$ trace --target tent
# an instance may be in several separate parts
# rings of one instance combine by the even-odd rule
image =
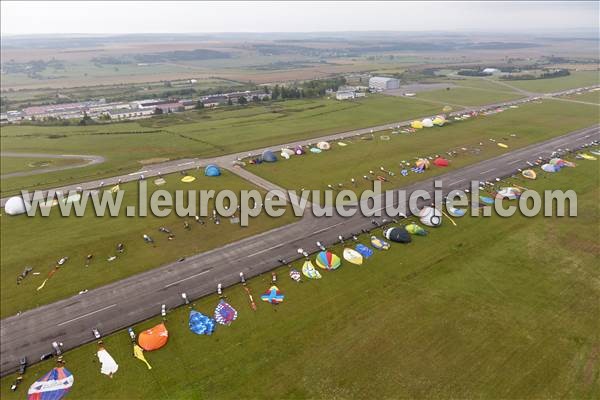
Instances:
[[[340,258],[336,255],[328,251],[322,251],[317,254],[316,261],[317,266],[323,269],[330,270],[335,270],[341,266],[341,262]]]
[[[542,170],[546,172],[552,172],[550,173],[558,172],[560,169],[560,167],[550,164],[543,164],[541,167]]]
[[[273,285],[261,296],[261,300],[268,302],[272,304],[279,304],[283,302],[285,297],[280,290],[279,290],[277,286]]]
[[[375,248],[379,250],[387,250],[390,248],[390,244],[381,239],[378,238],[374,236],[371,236],[371,245]]]
[[[209,164],[205,169],[204,174],[209,177],[216,177],[221,175],[221,171],[219,167],[213,164]]]
[[[517,188],[513,187],[502,187],[501,190],[496,193],[496,198],[504,199],[505,198],[512,200],[519,198],[521,195],[521,190]]]
[[[8,199],[4,207],[6,214],[11,215],[15,215],[22,214],[30,210],[30,205],[26,204],[23,199],[19,196],[15,196]]]
[[[35,382],[29,387],[27,400],[60,400],[69,392],[74,382],[74,377],[70,371],[63,367],[56,367]]]
[[[415,120],[416,121],[412,121],[410,126],[414,129],[422,129],[423,127],[423,123],[422,125],[421,121]]]
[[[237,317],[237,311],[229,304],[222,299],[217,306],[214,313],[214,318],[219,324],[226,325],[230,325]]]
[[[421,123],[422,123],[422,126],[427,128],[432,127],[433,127],[433,121],[429,118],[425,118],[427,119],[423,119]]]
[[[329,143],[325,141],[320,141],[322,142],[317,143],[317,147],[322,150],[328,150],[330,149],[330,145]]]
[[[415,163],[415,167],[418,169],[422,170],[429,169],[430,165],[430,161],[429,160],[424,158],[419,158]]]
[[[302,272],[307,278],[312,279],[319,279],[321,278],[321,274],[316,270],[314,266],[310,260],[306,260],[303,264],[302,268]]]
[[[275,154],[270,150],[265,150],[262,154],[262,161],[267,162],[276,162],[277,160],[277,158]]]
[[[427,226],[434,227],[440,226],[442,222],[442,215],[441,211],[435,208],[431,207],[425,207],[419,212],[419,216],[421,223]]]
[[[442,157],[437,157],[433,162],[433,164],[439,167],[445,167],[449,166],[449,161],[446,159]]]
[[[353,249],[349,248],[344,248],[343,253],[343,258],[347,261],[353,264],[358,265],[362,265],[363,261],[363,256],[357,251]]]
[[[522,176],[528,179],[532,179],[533,180],[537,178],[537,176],[536,172],[530,169],[527,169],[522,171]]]
[[[189,319],[188,323],[190,330],[194,333],[198,335],[211,335],[214,331],[216,323],[215,319],[209,317],[199,312],[194,310],[190,310]]]
[[[115,373],[116,373],[119,367],[113,357],[101,346],[97,352],[97,356],[101,365],[101,369],[100,372],[111,377]]]
[[[405,227],[406,231],[411,234],[413,235],[426,236],[428,232],[423,228],[417,224],[413,222]]]
[[[138,342],[140,347],[147,351],[151,351],[159,349],[167,343],[168,339],[168,331],[165,325],[162,323],[155,326],[140,333],[138,337]]]
[[[360,243],[355,246],[355,250],[363,256],[363,258],[368,258],[372,256],[373,254],[373,250],[369,247],[363,244]]]
[[[385,238],[394,242],[403,243],[408,243],[412,240],[410,235],[404,227],[392,227],[384,230],[383,235]]]

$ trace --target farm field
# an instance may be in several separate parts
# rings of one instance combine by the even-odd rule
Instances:
[[[153,370],[132,356],[132,346],[125,331],[103,338],[106,348],[120,365],[113,379],[101,375],[94,342],[65,353],[66,366],[76,378],[68,398],[91,400],[109,398],[119,399],[282,398],[430,398],[435,397],[535,399],[559,397],[586,399],[598,398],[600,370],[597,362],[599,309],[597,304],[599,271],[595,266],[600,250],[595,240],[600,217],[597,161],[578,161],[578,167],[525,183],[518,178],[518,183],[535,190],[574,189],[578,194],[578,218],[511,217],[459,218],[455,227],[447,222],[407,245],[394,244],[388,252],[379,252],[360,267],[345,263],[335,272],[323,271],[323,279],[297,284],[288,279],[286,266],[277,270],[285,301],[275,308],[262,302],[255,313],[249,309],[245,293],[239,285],[225,290],[229,303],[239,311],[239,318],[229,327],[219,326],[212,337],[197,336],[189,331],[187,306],[168,313],[169,340],[165,348],[144,354]],[[30,367],[17,393],[8,391],[14,375],[2,379],[0,395],[4,399],[22,398],[30,384],[53,366],[53,360]],[[219,300],[216,295],[196,301],[193,308],[210,316]],[[248,281],[255,295],[270,287],[270,274]],[[159,317],[135,326],[136,333],[157,324]]]
[[[514,87],[533,92],[546,93],[570,89],[580,87],[596,85],[600,84],[599,71],[595,71],[579,71],[571,72],[571,75],[564,77],[544,79],[528,80],[510,80],[502,81]]]
[[[29,171],[34,171],[40,169],[52,167],[70,166],[82,163],[84,160],[72,159],[48,159],[38,158],[16,157],[8,157],[4,156],[0,158],[0,170],[2,175],[16,172]]]
[[[128,217],[124,215],[126,205],[138,205],[138,194],[137,183],[120,185],[125,192],[120,217],[95,217],[90,204],[84,217],[61,217],[56,206],[49,217],[10,216],[3,214],[0,219],[2,225],[0,250],[2,254],[0,273],[1,310],[0,314],[3,318],[28,309],[74,295],[84,289],[91,289],[176,260],[182,257],[198,253],[293,222],[294,218],[291,212],[277,219],[262,215],[249,221],[249,227],[241,227],[223,218],[218,226],[209,218],[203,218],[205,225],[196,224],[193,217],[180,219],[174,212],[168,217],[160,218],[150,215],[146,217]],[[167,184],[157,187],[149,181],[148,194],[158,188],[173,192],[178,189],[212,189],[216,191],[227,189],[237,192],[242,189],[253,189],[254,186],[226,171],[219,178],[207,178],[194,170],[195,182],[188,184],[181,183],[179,174],[165,176]],[[66,256],[70,257],[68,261],[40,291],[36,290],[56,264],[57,260]],[[17,277],[26,266],[32,266],[33,270],[20,285],[15,284]],[[175,234],[174,240],[168,241],[167,234],[157,231],[163,225]],[[142,234],[148,234],[155,240],[156,246],[146,244],[142,239]],[[121,256],[116,252],[116,245],[120,242],[125,245],[125,251]],[[84,266],[87,254],[93,254],[94,258],[88,267]],[[190,222],[191,230],[184,229],[184,219]],[[112,255],[119,255],[112,263],[106,260]],[[209,202],[209,214],[212,215],[213,203]]]
[[[474,118],[466,121],[454,122],[442,127],[426,128],[411,134],[392,134],[388,132],[376,134],[373,140],[353,139],[344,148],[332,142],[332,149],[319,154],[308,153],[302,156],[293,156],[288,160],[281,159],[275,163],[265,163],[247,166],[248,170],[287,189],[327,189],[328,185],[336,186],[340,183],[347,189],[353,190],[358,194],[367,189],[372,189],[372,182],[362,178],[370,172],[387,177],[390,183],[383,183],[382,189],[406,185],[421,179],[421,175],[412,173],[405,177],[400,174],[400,161],[405,160],[413,163],[419,157],[433,156],[437,154],[447,157],[451,163],[449,168],[432,167],[426,174],[442,174],[453,168],[457,168],[499,155],[505,152],[598,123],[600,116],[600,108],[590,105],[549,100],[542,103],[529,103],[499,114]],[[488,139],[507,144],[509,148],[504,150]],[[453,150],[459,151],[455,157],[449,157],[446,153]],[[396,176],[388,176],[380,167],[394,172]],[[356,182],[356,187],[350,182],[353,177]],[[389,137],[389,140],[381,140],[381,136]]]
[[[363,100],[354,102],[341,102],[334,100],[307,100],[289,101],[241,108],[193,111],[135,122],[101,125],[57,127],[39,126],[8,126],[1,129],[0,141],[3,151],[87,154],[101,155],[107,158],[105,163],[83,168],[40,175],[2,180],[1,191],[3,196],[20,190],[54,186],[129,172],[140,168],[145,160],[214,156],[328,134],[434,114],[441,111],[440,105],[401,98],[373,95]]]
[[[497,90],[492,90],[464,87],[455,87],[448,90],[445,89],[421,92],[416,94],[415,98],[418,99],[434,101],[442,103],[460,106],[472,106],[489,104],[506,101],[515,100],[523,97],[520,93]]]

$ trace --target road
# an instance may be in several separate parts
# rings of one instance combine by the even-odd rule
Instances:
[[[249,278],[269,271],[278,265],[278,258],[290,260],[298,258],[297,248],[302,248],[310,252],[316,251],[316,240],[329,244],[334,243],[339,235],[348,236],[361,230],[373,228],[372,218],[358,214],[347,219],[339,216],[315,218],[309,211],[300,221],[188,258],[184,261],[169,264],[55,303],[24,312],[20,315],[3,319],[0,328],[0,371],[2,376],[15,371],[20,357],[26,356],[33,362],[39,359],[40,355],[51,351],[51,342],[56,340],[64,343],[64,350],[71,349],[94,340],[90,329],[95,327],[103,334],[109,334],[159,314],[161,304],[166,304],[169,309],[182,304],[181,293],[185,291],[192,300],[215,292],[217,283],[222,283],[225,287],[238,283],[240,271]],[[525,167],[528,160],[533,161],[539,156],[548,157],[551,152],[559,148],[574,148],[594,140],[600,140],[600,126],[595,126],[532,145],[437,177],[444,182],[444,191],[468,188],[470,180],[484,181],[513,174],[517,168]],[[429,178],[404,188],[409,192],[419,189],[432,191],[434,178]],[[245,305],[237,305],[238,309],[244,310]]]
[[[72,159],[81,160],[82,162],[78,164],[53,167],[36,169],[35,170],[15,172],[1,175],[0,179],[28,176],[77,168],[98,164],[105,162],[105,158],[101,156],[91,155],[60,155],[56,154],[34,153],[4,152],[0,153],[0,157],[36,158],[55,159]]]
[[[122,175],[54,188],[52,190],[66,192],[79,189],[88,190],[96,189],[102,186],[115,185],[119,182],[123,183],[138,180],[142,175],[147,178],[198,168],[211,164],[215,164],[233,171],[232,166],[235,160],[253,155],[259,155],[267,149],[278,149],[284,147],[293,147],[297,145],[303,146],[321,141],[333,141],[355,136],[359,136],[375,132],[394,129],[400,126],[408,126],[412,120],[407,120],[333,134],[317,138],[307,139],[241,152],[221,156],[201,159],[197,158],[190,158],[146,165],[138,171]],[[531,96],[516,100],[463,109],[450,114],[457,115],[469,112],[521,104],[533,100],[536,96]],[[570,91],[562,91],[539,96],[548,97],[560,96]],[[0,205],[2,208],[9,197],[0,199]]]

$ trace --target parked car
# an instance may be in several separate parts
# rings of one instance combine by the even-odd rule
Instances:
[[[135,333],[133,329],[134,328],[129,327],[128,330],[129,335],[133,343],[135,341],[136,337]]]
[[[49,359],[53,357],[54,357],[54,353],[51,352],[43,354],[40,358],[40,361],[48,360]]]
[[[166,317],[166,306],[167,305],[163,304],[161,306],[161,315],[162,317]]]
[[[25,373],[27,366],[27,357],[22,357],[20,360],[19,365],[18,375],[22,375]]]
[[[99,331],[97,330],[99,329],[93,328],[92,331],[93,334],[96,339],[100,339],[101,337],[101,335]]]

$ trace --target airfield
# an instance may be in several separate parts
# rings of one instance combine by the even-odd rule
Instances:
[[[33,298],[10,287],[29,242],[22,242],[23,251],[11,255],[10,270],[3,265],[2,290],[15,295],[2,304],[2,374],[12,371],[23,354],[34,360],[48,350],[50,338],[61,338],[65,345],[67,365],[77,376],[72,398],[97,398],[110,391],[112,397],[189,397],[201,393],[216,393],[221,397],[264,397],[279,393],[281,397],[357,397],[376,391],[380,396],[434,396],[441,391],[458,396],[542,397],[568,385],[572,390],[564,396],[595,397],[598,371],[593,362],[594,344],[589,341],[597,314],[591,302],[596,288],[580,276],[595,276],[591,267],[598,245],[582,239],[580,232],[588,232],[598,223],[597,196],[597,161],[577,161],[578,167],[522,184],[535,188],[576,188],[585,217],[575,221],[515,218],[461,219],[456,227],[447,223],[407,246],[395,245],[358,268],[347,264],[339,271],[325,273],[322,281],[297,284],[287,277],[289,266],[279,267],[278,259],[296,260],[298,247],[314,253],[317,240],[339,254],[338,235],[348,238],[366,228],[380,234],[370,217],[317,219],[307,214],[300,220],[261,220],[244,231],[227,224],[192,229],[195,236],[179,241],[187,232],[177,231],[174,243],[161,243],[157,252],[145,252],[141,240],[127,251],[136,255],[134,267],[94,278],[84,296],[75,293],[88,279],[81,275],[61,291],[49,291],[47,297]],[[129,163],[121,175],[106,177],[121,163],[112,159],[90,172],[59,171],[46,183],[22,176],[6,193],[21,185],[66,190],[137,181],[142,174],[147,178],[165,176],[175,190],[181,170],[194,174],[208,164],[218,164],[225,174],[213,181],[196,178],[198,186],[279,188],[326,188],[380,166],[397,171],[398,160],[444,153],[461,147],[480,148],[480,152],[454,157],[450,169],[433,169],[424,174],[390,178],[388,188],[431,190],[433,177],[444,180],[446,191],[467,187],[470,179],[484,181],[499,178],[514,182],[516,171],[539,157],[549,158],[553,150],[578,147],[600,139],[597,105],[579,103],[552,91],[534,101],[538,94],[500,94],[488,109],[505,108],[505,112],[406,134],[393,134],[415,119],[440,112],[434,90],[411,99],[374,96],[369,111],[381,110],[369,119],[349,107],[315,129],[314,118],[331,106],[306,103],[310,113],[270,127],[257,137],[234,141],[249,127],[245,119],[225,137],[218,130],[256,110],[232,111],[236,117],[220,119],[203,138],[220,145],[195,144],[199,157],[147,164],[131,172],[137,161]],[[223,283],[228,300],[241,316],[231,327],[220,328],[213,338],[195,338],[187,329],[187,307],[182,307],[181,292],[196,300],[193,307],[208,313],[217,302],[216,283]],[[143,320],[136,332],[156,324],[160,304],[167,304],[170,339],[166,349],[146,355],[154,368],[152,372],[131,356],[131,344],[122,329]],[[350,142],[347,147],[270,164],[233,167],[233,162],[258,156],[268,148],[310,146],[320,140]],[[82,228],[108,232],[89,245],[108,255],[119,231],[127,231],[127,243],[163,222],[153,220],[128,226],[86,225]],[[287,301],[277,308],[263,303],[253,312],[239,283],[239,272],[244,272],[256,297],[267,287],[275,270]],[[102,339],[122,368],[112,381],[98,375],[93,343],[90,328],[97,327],[106,337]],[[478,110],[489,101],[489,92],[461,89],[456,97],[455,114]],[[164,138],[152,130],[175,130],[159,117],[139,129],[157,140],[136,159],[152,159]],[[29,368],[23,387],[50,367],[51,361]],[[191,141],[175,139],[169,158],[177,158]],[[70,250],[52,248],[36,262],[44,264]],[[74,247],[83,231],[64,225],[54,233],[71,232]],[[188,135],[200,122],[181,121],[179,135]],[[2,379],[2,398],[11,398],[10,376]],[[6,142],[20,150],[19,139],[9,130]],[[573,328],[567,322],[574,309],[581,317]],[[267,117],[262,112],[251,115],[257,127]],[[339,370],[339,360],[356,367],[351,372]],[[72,259],[82,259],[87,250],[79,249]],[[119,132],[125,124],[101,128]],[[73,274],[70,264],[58,274]],[[479,368],[481,359],[490,360],[486,369]],[[495,146],[498,141],[507,142],[508,150]],[[181,253],[187,255],[184,261],[173,262]],[[564,337],[575,328],[580,336]],[[54,140],[46,138],[37,146],[42,147]],[[357,193],[369,185],[361,180]],[[178,223],[173,219],[163,223],[171,227]],[[130,389],[119,393],[117,383]],[[567,375],[565,364],[577,372]],[[304,371],[302,380],[297,379],[298,368]],[[556,246],[567,239],[567,248]]]

